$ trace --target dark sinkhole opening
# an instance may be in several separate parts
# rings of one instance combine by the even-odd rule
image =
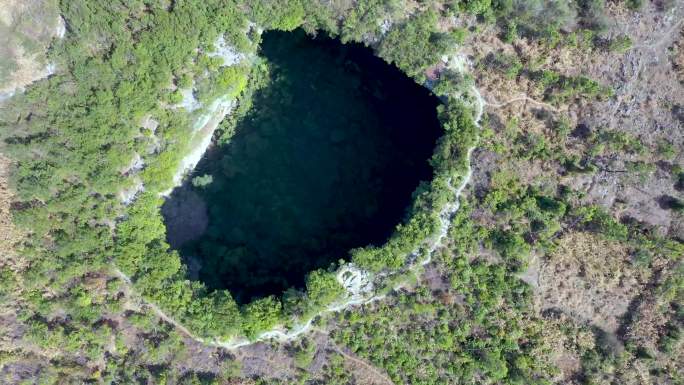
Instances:
[[[439,99],[397,69],[374,55],[371,49],[359,44],[343,44],[338,40],[322,36],[313,38],[298,30],[294,32],[265,32],[260,53],[270,68],[270,83],[255,93],[251,109],[237,124],[234,136],[227,144],[215,147],[207,153],[185,185],[175,190],[162,209],[167,224],[168,242],[183,255],[191,279],[201,280],[209,289],[229,289],[239,304],[272,294],[278,295],[290,287],[303,288],[306,273],[319,268],[326,268],[349,255],[349,249],[371,245],[382,245],[404,219],[414,192],[421,182],[433,178],[429,160],[442,129],[435,114]]]

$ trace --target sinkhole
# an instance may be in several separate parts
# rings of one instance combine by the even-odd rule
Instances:
[[[383,244],[397,225],[404,220],[414,192],[421,182],[433,178],[429,161],[441,130],[436,114],[439,99],[393,66],[374,56],[372,50],[360,44],[343,44],[338,40],[320,35],[314,38],[297,29],[293,32],[264,32],[259,54],[268,66],[269,82],[253,94],[251,108],[240,119],[230,140],[210,149],[184,184],[175,190],[162,207],[169,244],[180,252],[187,267],[190,278],[201,281],[210,289],[229,289],[239,304],[272,294],[278,295],[288,288],[303,288],[306,274],[315,269],[328,267],[347,256],[351,248]]]

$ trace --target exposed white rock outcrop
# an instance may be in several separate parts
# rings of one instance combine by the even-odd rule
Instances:
[[[146,116],[142,119],[140,124],[141,128],[148,130],[153,134],[155,133],[159,125],[159,122],[151,116],[149,115],[147,116]]]
[[[444,63],[446,67],[460,73],[466,73],[471,64],[467,57],[457,54],[452,55],[443,55],[440,60]]]
[[[391,20],[389,19],[385,19],[381,21],[380,26],[380,31],[382,35],[385,35],[391,28],[393,24]]]
[[[136,152],[134,152],[128,165],[119,170],[122,175],[127,176],[133,180],[133,185],[119,191],[118,195],[119,201],[125,205],[133,203],[138,194],[145,190],[144,185],[138,174],[145,166],[145,161],[143,156]],[[145,115],[140,122],[141,131],[140,138],[150,134],[151,142],[146,151],[147,155],[156,153],[159,148],[160,142],[159,138],[155,134],[160,123],[150,115]],[[144,131],[149,131],[149,133],[144,133]]]
[[[132,187],[125,188],[119,191],[118,197],[121,202],[125,205],[129,205],[134,201],[138,194],[144,191],[144,185],[142,181],[139,177],[134,177],[133,182],[134,180]]]
[[[12,97],[15,93],[15,90],[10,90],[12,91],[0,91],[0,102],[1,102]]]
[[[180,185],[184,177],[194,169],[212,143],[213,134],[222,120],[232,111],[236,104],[236,100],[227,96],[223,96],[214,101],[207,107],[205,112],[197,118],[193,126],[190,141],[190,151],[182,158],[178,168],[173,178],[173,187],[161,194],[166,197],[172,192],[173,188]],[[230,66],[238,64],[249,58],[249,55],[238,51],[237,49],[226,42],[224,37],[220,36],[215,43],[216,50],[208,54],[210,56],[223,58],[224,66]],[[194,96],[192,87],[188,90],[182,90],[184,98],[182,104],[188,111],[192,111],[201,107]]]
[[[223,59],[223,66],[231,66],[240,63],[248,56],[244,53],[240,52],[234,47],[225,41],[225,37],[221,36],[217,40],[214,45],[216,49],[214,52],[208,53],[208,56],[213,57],[219,57]]]
[[[181,102],[173,106],[175,108],[183,108],[189,112],[195,111],[201,107],[201,103],[197,100],[194,94],[194,87],[183,89],[180,91],[182,96]]]
[[[142,157],[136,152],[127,166],[120,170],[121,175],[128,175],[133,174],[143,169],[145,163]]]
[[[57,26],[55,32],[57,38],[62,39],[66,34],[66,25],[64,20],[61,15],[58,15]]]
[[[231,112],[235,105],[235,101],[226,97],[222,97],[212,103],[208,109],[206,114],[202,115],[195,124],[190,141],[190,151],[182,158],[176,173],[173,178],[173,183],[174,187],[180,185],[185,175],[195,168],[211,144],[213,135],[220,122],[224,119],[227,114]],[[172,190],[168,190],[163,193],[166,197]]]

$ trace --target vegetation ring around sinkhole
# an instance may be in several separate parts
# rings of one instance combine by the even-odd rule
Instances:
[[[437,92],[443,102],[437,109],[436,114],[443,131],[434,148],[430,162],[434,172],[431,181],[422,185],[415,191],[407,215],[382,245],[362,247],[351,250],[351,258],[337,269],[317,269],[306,275],[305,290],[291,290],[282,298],[272,295],[239,305],[228,290],[210,290],[200,282],[187,280],[188,267],[182,265],[179,253],[168,249],[163,239],[147,244],[156,244],[153,257],[137,261],[127,249],[116,255],[115,262],[122,276],[127,277],[143,296],[157,307],[162,313],[203,341],[230,347],[242,346],[245,342],[271,338],[288,339],[307,330],[315,316],[381,298],[390,290],[414,278],[418,269],[428,262],[446,234],[451,218],[459,206],[458,197],[470,178],[470,154],[477,141],[479,112],[477,118],[473,116],[472,106],[480,101],[474,88],[464,92],[462,84],[452,84],[451,88],[442,86],[442,92]],[[223,120],[219,133],[228,141],[234,133],[235,118],[248,110],[263,72],[258,60],[249,60],[249,53],[230,53],[245,60],[217,69],[216,78],[227,92],[216,93],[204,102],[211,107],[197,110],[193,132],[185,145],[176,150],[181,154],[192,154],[193,149],[206,145],[214,130],[205,130],[207,126]],[[129,244],[135,228],[148,220],[149,215],[159,219],[159,207],[164,200],[152,194],[155,190],[146,185],[147,191],[138,197],[128,210],[126,220],[119,225],[119,240]],[[146,271],[145,264],[155,257],[165,259],[168,271]],[[186,171],[196,165],[186,159],[178,159],[176,170]],[[156,191],[168,193],[168,184],[161,183]],[[424,82],[420,77],[414,75],[415,80]]]
[[[383,60],[362,44],[343,43],[321,34],[313,38],[300,29],[292,32],[267,32],[262,35],[258,60],[264,73],[251,75],[264,81],[250,99],[252,107],[242,115],[230,114],[235,125],[223,125],[217,132],[214,143],[181,185],[168,197],[161,211],[165,218],[168,244],[179,251],[189,269],[189,277],[205,284],[209,290],[227,289],[240,305],[271,295],[293,294],[292,289],[304,288],[306,273],[319,269],[333,270],[351,249],[384,243],[404,217],[417,187],[433,178],[433,170],[429,162],[442,129],[435,113],[440,100],[429,91]]]

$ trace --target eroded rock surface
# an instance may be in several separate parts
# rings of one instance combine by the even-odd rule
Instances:
[[[22,89],[32,82],[50,75],[54,71],[54,67],[47,62],[46,51],[53,39],[63,37],[66,30],[63,20],[59,14],[56,0],[0,0],[0,100],[10,97],[18,90]]]

